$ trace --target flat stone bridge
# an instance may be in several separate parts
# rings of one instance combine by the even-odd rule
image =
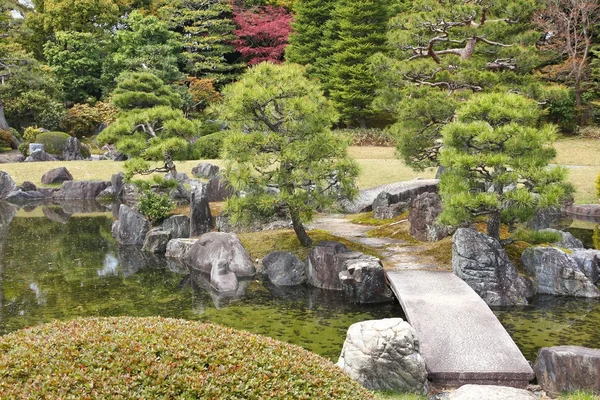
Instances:
[[[450,272],[412,269],[396,269],[386,271],[390,284],[404,311],[409,322],[416,330],[420,343],[420,351],[426,362],[430,381],[441,386],[458,386],[466,384],[489,384],[525,388],[534,376],[532,369],[512,339],[487,305],[466,283]]]

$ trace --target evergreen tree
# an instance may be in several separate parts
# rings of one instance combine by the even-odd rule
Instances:
[[[326,56],[327,74],[319,74],[330,97],[341,114],[343,120],[349,123],[358,122],[361,127],[365,127],[367,118],[373,114],[371,105],[378,87],[378,80],[373,74],[371,68],[370,57],[376,53],[386,51],[386,29],[389,11],[385,2],[374,0],[338,0],[327,27],[323,47],[323,52]]]
[[[323,46],[324,28],[331,15],[331,13],[335,4],[335,0],[301,0],[296,2],[294,7],[295,17],[292,26],[293,31],[288,39],[289,43],[286,49],[286,60],[292,62],[304,65],[314,65],[316,61],[320,58],[320,50]],[[306,69],[310,75],[310,67]]]
[[[553,125],[538,126],[542,112],[536,102],[515,94],[494,93],[477,95],[462,105],[457,112],[457,120],[442,128],[443,147],[440,153],[441,165],[447,169],[441,178],[440,189],[443,205],[440,222],[455,225],[471,221],[480,216],[488,216],[487,229],[489,236],[500,240],[500,222],[511,224],[529,219],[536,209],[559,206],[573,188],[565,183],[566,169],[559,167],[549,168],[548,164],[556,154],[551,145],[556,136],[556,129]]]
[[[162,12],[171,23],[175,31],[181,34],[184,51],[185,63],[185,72],[194,77],[212,79],[218,87],[234,80],[244,67],[235,54],[235,49],[231,43],[236,37],[233,33],[236,27],[232,20],[233,16],[232,5],[226,0],[179,0],[163,7]]]
[[[275,65],[271,63],[261,63],[247,71],[239,81],[226,87],[223,91],[223,101],[218,108],[221,118],[229,124],[230,132],[224,146],[224,157],[227,163],[226,178],[237,191],[244,191],[244,197],[234,196],[227,201],[227,208],[234,220],[245,220],[274,213],[277,209],[284,209],[289,215],[299,241],[305,246],[310,246],[311,240],[304,228],[304,222],[309,221],[317,209],[329,206],[340,196],[352,197],[355,192],[354,180],[358,173],[358,165],[346,155],[348,142],[330,131],[330,127],[337,119],[337,114],[316,83],[305,78],[303,67],[296,64]]]

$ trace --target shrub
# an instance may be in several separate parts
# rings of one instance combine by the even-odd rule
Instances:
[[[117,317],[81,319],[65,322],[55,322],[19,331],[0,337],[0,398],[130,398],[153,399],[180,398],[193,399],[334,399],[373,399],[372,394],[351,379],[329,361],[298,347],[257,335],[209,324],[156,317],[146,318]]]
[[[44,144],[44,149],[47,153],[52,154],[62,154],[63,149],[66,141],[70,136],[69,134],[62,132],[44,132],[38,134],[36,138],[36,142]]]
[[[353,146],[382,146],[391,147],[397,145],[393,137],[385,131],[375,128],[368,128],[364,129],[358,128],[356,129],[343,129],[339,130],[340,133],[347,134],[351,138]]]
[[[24,141],[18,146],[18,150],[20,151],[23,156],[28,157],[29,155],[29,145],[30,143],[26,141]]]
[[[600,198],[600,173],[597,177],[595,182],[596,194],[597,197]]]
[[[142,215],[144,215],[152,224],[156,224],[167,218],[169,214],[175,207],[175,205],[171,199],[167,194],[158,193],[148,189],[143,191],[142,195],[139,200],[138,209]]]
[[[561,240],[561,236],[559,232],[545,231],[537,231],[522,229],[515,231],[513,236],[514,240],[526,242],[533,245],[542,244],[548,244],[555,243]]]
[[[223,145],[224,140],[227,135],[226,131],[209,134],[201,137],[192,145],[192,159],[216,159],[220,158],[221,152]]]
[[[114,106],[108,103],[100,102],[93,106],[86,104],[76,104],[71,108],[67,112],[61,123],[61,127],[67,131],[70,135],[80,138],[94,135],[101,124],[111,124],[116,118],[118,111]]]
[[[12,135],[10,131],[6,130],[0,130],[0,151],[6,151],[11,149],[11,139]]]
[[[37,135],[40,134],[40,129],[36,126],[30,126],[25,129],[23,136],[23,139],[33,144],[36,140]]]

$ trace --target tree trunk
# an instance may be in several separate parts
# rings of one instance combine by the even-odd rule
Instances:
[[[358,118],[359,125],[361,129],[365,129],[367,128],[366,121],[365,117],[363,116],[362,116]]]
[[[497,211],[490,214],[489,217],[487,225],[487,232],[488,236],[489,236],[496,239],[500,242],[500,232],[501,220],[501,216],[499,211]]]
[[[462,52],[461,59],[465,60],[470,59],[471,59],[475,49],[475,47],[477,43],[477,39],[475,38],[471,38],[469,39],[468,39],[465,47]]]
[[[577,117],[578,125],[582,126],[585,125],[585,114],[583,108],[583,101],[582,94],[581,83],[579,79],[576,79],[574,86],[574,90],[576,103],[576,110],[578,114]]]
[[[299,241],[304,247],[308,247],[312,245],[312,240],[307,234],[299,215],[298,211],[294,209],[290,208],[289,210],[292,221],[293,228]]]
[[[4,111],[4,107],[2,101],[0,101],[0,130],[9,131],[10,133],[10,128],[5,117]],[[20,142],[11,132],[11,136],[10,138],[11,142],[9,143],[12,149],[17,149],[20,143]]]

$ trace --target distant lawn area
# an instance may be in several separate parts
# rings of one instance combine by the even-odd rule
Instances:
[[[575,199],[576,203],[594,203],[598,201],[595,195],[594,181],[600,172],[600,139],[561,139],[555,145],[557,152],[556,164],[563,165],[569,168],[569,179],[574,185],[576,189]],[[361,167],[361,172],[357,181],[359,188],[364,189],[391,182],[414,179],[418,177],[427,179],[435,177],[435,169],[429,169],[425,171],[417,172],[409,168],[395,156],[395,149],[391,147],[350,147],[350,155],[355,158]],[[72,161],[70,162],[57,162],[0,164],[0,169],[9,173],[18,184],[28,180],[36,184],[40,183],[41,176],[50,169],[65,165],[76,180],[83,180],[96,179],[109,180],[111,175],[122,170],[122,163],[110,161]],[[179,172],[184,172],[191,176],[191,169],[197,165],[199,161],[184,161],[176,163]],[[218,165],[223,165],[222,160],[207,160]]]

